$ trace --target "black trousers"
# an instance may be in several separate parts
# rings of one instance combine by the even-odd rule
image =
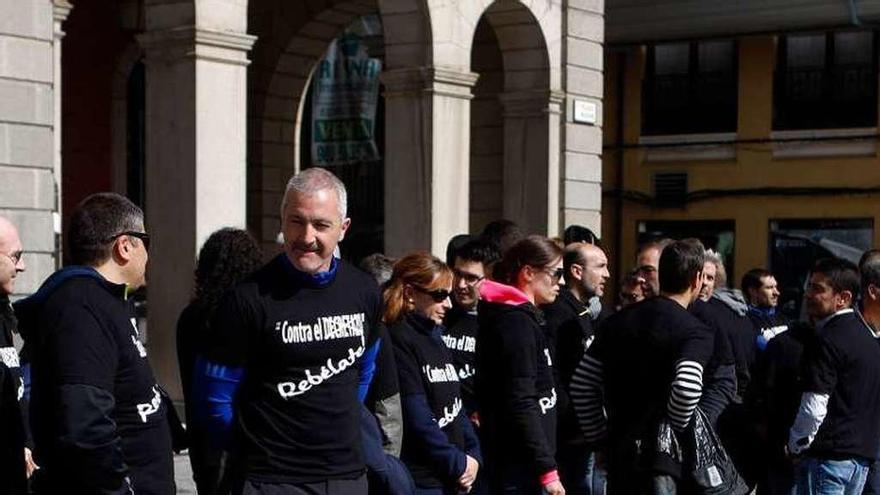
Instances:
[[[356,479],[337,479],[318,482],[299,484],[268,483],[249,480],[244,481],[240,491],[233,491],[233,493],[243,495],[367,495],[368,491],[367,474],[363,474]]]

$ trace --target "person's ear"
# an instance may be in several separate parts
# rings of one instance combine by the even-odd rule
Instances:
[[[115,239],[112,248],[112,254],[121,262],[127,262],[132,258],[134,246],[129,236],[123,235]]]
[[[838,295],[839,300],[841,308],[849,307],[853,304],[853,293],[848,290],[842,290]]]
[[[403,295],[404,301],[408,302],[412,302],[414,294],[414,291],[412,287],[408,285],[405,285],[403,289]]]
[[[869,284],[866,291],[866,298],[876,301],[876,300],[880,299],[880,288],[873,284]]]
[[[346,233],[351,224],[351,219],[349,218],[344,218],[341,224],[341,229],[338,241],[339,242],[343,241]]]
[[[584,267],[578,264],[573,264],[569,267],[569,271],[572,276],[574,280],[581,280],[583,277]]]

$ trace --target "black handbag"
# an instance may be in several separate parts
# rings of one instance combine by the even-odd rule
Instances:
[[[166,415],[171,435],[172,445],[172,449],[175,453],[179,454],[188,448],[188,438],[185,427],[181,421],[174,405],[173,401],[167,392],[161,386],[157,386],[159,391],[162,403],[166,410]]]
[[[686,460],[686,467],[691,476],[695,493],[709,495],[742,495],[749,492],[748,487],[736,469],[730,457],[725,450],[705,413],[698,407],[694,413],[692,428],[687,430],[692,433],[693,450]]]

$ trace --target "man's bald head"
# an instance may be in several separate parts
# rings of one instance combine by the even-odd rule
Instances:
[[[0,295],[7,296],[13,293],[14,285],[17,275],[25,270],[25,263],[22,257],[23,248],[19,236],[18,231],[12,222],[5,217],[0,216]]]
[[[602,297],[605,285],[610,276],[607,257],[602,249],[596,245],[582,242],[568,244],[564,251],[563,260],[566,284],[579,299],[585,301],[594,296]]]

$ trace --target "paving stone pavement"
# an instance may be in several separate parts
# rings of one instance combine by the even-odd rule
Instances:
[[[191,467],[189,461],[188,454],[184,453],[182,454],[176,454],[174,457],[174,466],[175,478],[177,489],[176,493],[179,494],[194,495],[197,493],[195,487],[192,477]]]

